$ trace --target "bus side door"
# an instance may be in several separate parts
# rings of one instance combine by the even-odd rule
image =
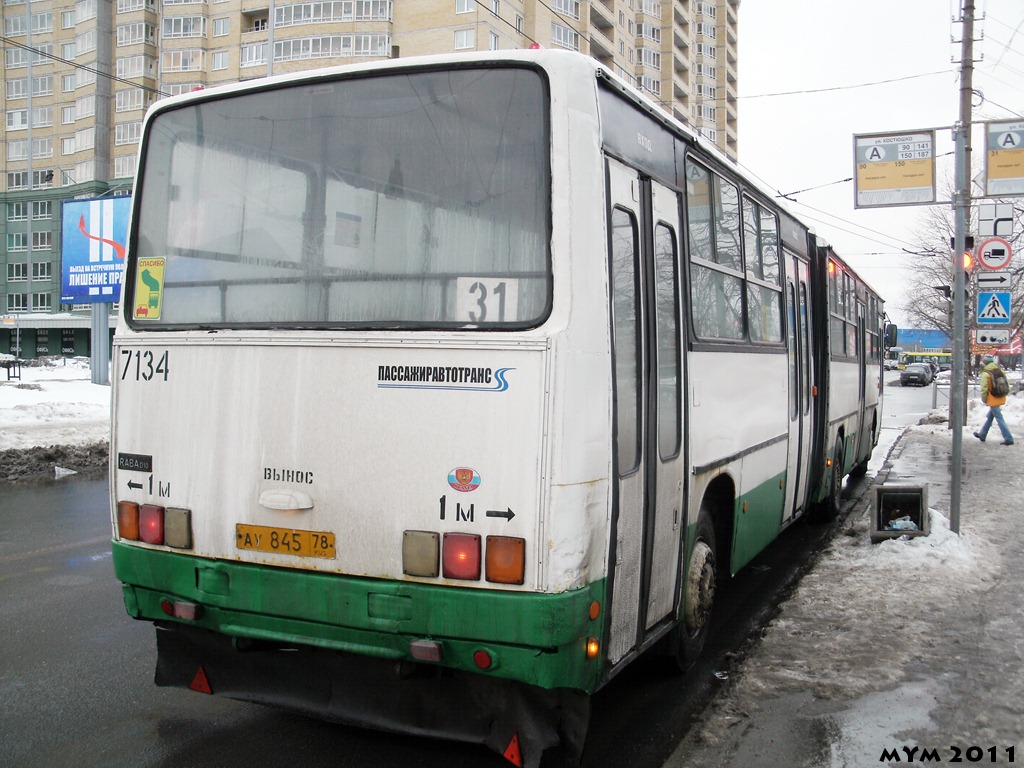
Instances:
[[[649,631],[672,615],[678,586],[684,490],[681,324],[679,276],[679,195],[614,160],[608,160],[611,292],[612,296],[612,349],[614,373],[616,504],[613,516],[614,552],[612,574],[611,635],[607,648],[612,664],[642,644]]]

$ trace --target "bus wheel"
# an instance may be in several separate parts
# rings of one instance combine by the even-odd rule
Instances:
[[[672,645],[673,655],[680,670],[685,671],[695,663],[701,652],[707,636],[713,607],[717,578],[717,570],[715,554],[715,531],[707,510],[703,505],[698,520],[695,539],[688,566],[680,610],[679,623],[673,631]]]
[[[829,479],[828,496],[817,505],[813,519],[816,522],[831,522],[837,518],[841,509],[841,500],[844,460],[843,442],[841,436],[837,441],[833,455],[833,463]]]

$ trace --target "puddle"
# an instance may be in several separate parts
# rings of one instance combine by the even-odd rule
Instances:
[[[872,694],[850,702],[844,710],[821,717],[825,737],[829,742],[829,768],[860,768],[865,765],[889,762],[881,759],[884,753],[897,754],[902,761],[910,763],[915,747],[931,748],[935,745],[919,745],[912,739],[901,735],[917,729],[925,730],[934,725],[929,712],[938,704],[937,683],[925,681],[906,684],[895,690]]]

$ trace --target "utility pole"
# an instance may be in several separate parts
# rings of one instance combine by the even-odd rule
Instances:
[[[952,342],[953,346],[953,365],[951,379],[951,403],[952,451],[950,517],[950,530],[959,535],[962,470],[962,445],[966,395],[965,351],[966,343],[966,284],[963,260],[970,217],[970,148],[972,113],[973,45],[975,0],[963,0],[962,17],[961,63],[959,118],[954,130],[955,152],[955,190],[953,198],[954,240],[952,272],[954,285]]]

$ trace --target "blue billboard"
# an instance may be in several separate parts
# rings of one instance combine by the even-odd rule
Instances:
[[[64,201],[62,213],[62,273],[60,302],[64,304],[116,302],[120,301],[121,285],[131,201],[130,195],[119,197]]]

